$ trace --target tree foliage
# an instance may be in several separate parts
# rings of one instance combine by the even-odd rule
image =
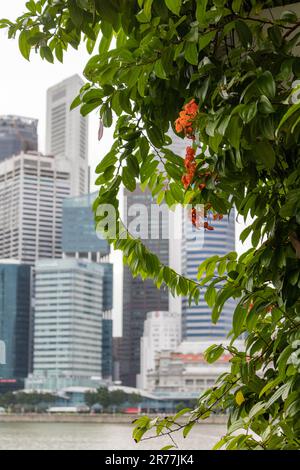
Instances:
[[[119,407],[127,402],[131,404],[137,404],[142,401],[142,397],[138,394],[134,393],[129,394],[120,389],[115,389],[117,390],[110,391],[105,387],[101,387],[95,392],[87,392],[85,395],[85,401],[87,405],[91,407],[96,404],[100,404],[105,409],[112,407]]]
[[[108,240],[124,252],[124,259],[135,275],[152,278],[159,288],[163,282],[172,292],[198,300],[202,286],[208,287],[206,298],[212,309],[212,322],[218,322],[225,301],[231,296],[237,299],[229,350],[232,355],[230,371],[219,378],[215,387],[205,392],[194,411],[186,411],[187,421],[182,427],[185,437],[197,421],[210,415],[216,408],[229,411],[227,435],[216,446],[231,449],[299,449],[300,435],[300,396],[299,392],[300,344],[300,188],[300,159],[299,154],[300,108],[294,83],[300,77],[300,59],[297,54],[300,32],[300,20],[291,5],[281,15],[268,9],[288,2],[225,0],[115,0],[37,1],[26,2],[27,12],[15,21],[1,20],[0,27],[7,27],[10,38],[18,35],[21,54],[28,60],[32,49],[38,51],[43,59],[53,62],[55,56],[61,62],[68,46],[77,48],[82,40],[92,55],[84,70],[87,81],[72,106],[80,105],[83,116],[98,108],[105,127],[110,127],[116,115],[113,147],[97,166],[99,194],[93,209],[104,203],[113,203],[119,216],[118,193],[122,182],[130,192],[139,184],[142,188],[149,187],[158,203],[203,204],[216,214],[227,215],[234,206],[241,217],[251,216],[253,223],[241,234],[241,239],[251,238],[252,248],[238,258],[236,254],[208,259],[199,268],[199,283],[185,278],[163,264],[137,240],[120,236],[126,229],[119,220],[116,239],[107,233]],[[170,152],[168,132],[182,108],[193,98],[200,108],[192,123],[195,170],[190,181],[181,184],[186,171],[184,160]],[[177,430],[176,417],[151,420],[144,416],[136,423],[135,438],[138,442],[149,429],[155,427],[158,435]],[[207,360],[212,363],[223,351],[223,345],[213,345],[207,352]],[[233,341],[242,334],[246,334],[246,351],[237,351]],[[216,292],[214,285],[220,280],[222,287]]]
[[[13,392],[8,392],[0,395],[0,406],[7,407],[15,407],[19,405],[24,407],[28,406],[29,407],[45,406],[50,404],[54,402],[57,398],[56,396],[49,393],[43,393],[33,392],[29,393],[25,392],[19,392],[11,393]]]

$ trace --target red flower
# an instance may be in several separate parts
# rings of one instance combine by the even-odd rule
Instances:
[[[198,112],[198,105],[196,104],[194,99],[193,98],[190,102],[185,105],[184,106],[182,111],[180,111],[179,116],[176,120],[175,123],[175,128],[177,133],[183,132],[186,136],[191,138],[194,139],[193,131],[192,122],[195,119]]]

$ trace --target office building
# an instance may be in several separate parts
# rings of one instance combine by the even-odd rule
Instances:
[[[31,321],[31,267],[14,260],[1,260],[0,263],[0,361],[0,392],[5,390],[2,388],[9,385],[14,387],[16,383],[21,381],[21,388],[28,373],[29,361],[30,327]]]
[[[112,328],[113,290],[113,264],[109,262],[110,245],[100,234],[96,232],[94,214],[92,210],[92,205],[98,193],[93,193],[86,195],[65,199],[63,205],[63,219],[62,240],[63,258],[69,258],[84,259],[100,263],[103,270],[103,300],[102,309],[103,313],[102,330],[102,378],[108,378],[112,376]]]
[[[177,347],[181,340],[181,317],[179,314],[170,312],[155,311],[153,312],[148,312],[144,325],[144,330],[140,345],[140,373],[137,380],[137,385],[139,388],[147,390],[148,386],[147,381],[147,374],[155,369],[155,358],[157,353],[166,350],[171,350]]]
[[[140,276],[134,278],[131,273],[128,267],[124,266],[123,277],[123,317],[122,321],[123,329],[122,340],[118,342],[118,346],[116,349],[116,354],[119,358],[118,363],[114,367],[120,371],[120,379],[123,385],[132,386],[136,386],[136,377],[140,372],[140,341],[143,334],[144,326],[144,322],[149,311],[166,311],[169,307],[169,295],[167,290],[163,286],[159,290],[150,279],[143,281]],[[137,224],[135,236],[140,236],[141,240],[150,250],[158,255],[162,263],[169,264],[168,217],[159,215],[157,217],[151,214],[151,207],[153,200],[151,194],[147,189],[144,193],[138,188],[132,193],[125,189],[124,194],[126,221],[125,225],[130,228]],[[157,208],[157,205],[152,205]]]
[[[38,261],[35,266],[35,312],[33,362],[33,375],[35,379],[40,377],[42,381],[53,381],[58,383],[61,377],[68,378],[74,384],[84,384],[92,377],[102,378],[102,353],[103,301],[103,286],[104,268],[101,264],[90,262],[86,260],[68,259],[61,260],[48,260]]]
[[[37,129],[38,121],[35,119],[11,115],[6,116],[0,116],[0,161],[22,152],[37,151],[38,147],[38,140]]]
[[[48,89],[47,94],[46,136],[46,153],[69,161],[71,168],[71,196],[76,196],[88,193],[89,189],[88,150],[88,118],[81,115],[79,106],[71,111],[70,106],[84,84],[83,80],[78,75],[74,75]]]
[[[37,152],[31,152],[20,154],[0,162],[0,258],[13,258],[29,264],[34,264],[37,259],[50,258],[59,258],[62,254],[62,208],[63,200],[70,195],[70,175],[69,164],[65,161],[59,161],[52,156],[47,156]]]
[[[235,220],[234,209],[227,218],[225,217],[221,220],[212,220],[211,224],[214,226],[214,231],[208,231],[195,231],[190,221],[184,219],[184,233],[182,245],[182,261],[183,265],[182,270],[183,274],[190,279],[197,280],[198,268],[201,263],[208,258],[215,255],[223,256],[228,253],[235,250]],[[216,325],[213,324],[211,318],[211,308],[209,308],[204,298],[206,288],[202,287],[198,305],[193,300],[190,306],[187,298],[183,298],[182,303],[182,334],[184,340],[195,341],[210,339],[226,338],[232,324],[232,317],[236,303],[234,299],[229,299],[225,304],[221,315]]]

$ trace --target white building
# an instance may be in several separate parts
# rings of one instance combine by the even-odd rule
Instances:
[[[33,342],[33,374],[35,378],[41,377],[49,381],[53,378],[68,377],[73,384],[81,384],[80,380],[89,379],[93,377],[101,377],[102,365],[102,329],[103,279],[105,272],[102,265],[84,260],[68,259],[60,260],[45,260],[37,262],[35,268],[35,318]]]
[[[47,94],[46,133],[46,153],[52,154],[63,159],[70,161],[72,170],[71,179],[71,196],[76,196],[88,193],[89,189],[88,154],[88,118],[81,115],[79,106],[70,111],[70,105],[79,92],[84,83],[77,74],[63,81],[48,89]]]
[[[36,152],[30,152],[17,155],[0,162],[0,258],[10,258],[17,259],[25,263],[32,264],[39,258],[59,258],[62,253],[62,218],[63,200],[70,195],[70,167],[66,161],[59,161],[52,156],[46,155]]]
[[[159,395],[163,395],[181,393],[190,394],[197,393],[198,396],[208,388],[212,387],[219,376],[223,373],[229,372],[231,364],[230,365],[231,354],[226,352],[213,364],[208,364],[204,357],[204,351],[212,344],[211,341],[194,342],[192,341],[184,341],[178,347],[168,351],[162,351],[156,354],[155,361],[155,368],[147,373],[147,378],[148,392],[155,393]],[[244,347],[243,341],[234,343],[236,347],[242,351]],[[222,341],[222,345],[228,345],[230,341]]]
[[[181,338],[181,317],[179,314],[166,311],[154,311],[148,313],[144,325],[144,331],[140,345],[140,373],[137,377],[137,385],[139,388],[147,390],[147,374],[155,369],[155,357],[158,352],[171,349],[176,348],[180,342]]]

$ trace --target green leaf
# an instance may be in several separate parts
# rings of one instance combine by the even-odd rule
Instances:
[[[243,0],[233,0],[232,3],[232,10],[236,13],[238,13],[240,10]]]
[[[146,17],[149,22],[151,19],[151,11],[153,0],[145,0],[143,7],[143,10]]]
[[[180,12],[181,5],[182,1],[180,0],[165,0],[165,3],[169,10],[176,15],[179,16]]]
[[[242,108],[240,109],[239,114],[245,124],[249,123],[255,117],[257,113],[257,103],[255,102],[253,103],[242,105]]]
[[[269,28],[268,29],[268,35],[271,40],[273,44],[276,49],[281,47],[283,40],[280,27],[277,25],[275,25]]]
[[[251,31],[246,22],[241,20],[237,20],[239,21],[236,21],[236,30],[240,40],[244,48],[249,48],[252,44],[253,39]]]
[[[182,409],[177,413],[176,414],[173,418],[174,422],[175,421],[180,417],[183,415],[188,413],[192,411],[191,408],[184,408]]]
[[[269,142],[265,141],[266,142],[258,142],[253,149],[254,155],[256,155],[260,161],[266,168],[270,169],[274,168],[276,160],[275,154],[274,150],[272,146]]]
[[[77,3],[73,1],[69,1],[68,3],[68,7],[70,14],[71,19],[74,24],[76,27],[80,27],[82,23],[84,18],[83,14],[83,10],[82,10],[75,4]]]
[[[58,43],[55,47],[55,54],[57,59],[62,63],[63,63],[63,49],[61,43]]]
[[[270,114],[275,112],[275,111],[271,103],[268,98],[264,95],[263,94],[260,98],[258,106],[259,107],[259,111],[264,114]]]
[[[23,30],[20,34],[19,37],[19,48],[21,53],[25,59],[29,61],[30,53],[31,48],[28,42],[28,32]]]
[[[204,355],[205,360],[209,363],[213,363],[219,359],[222,355],[224,353],[224,349],[222,345],[218,345],[214,344],[205,350]]]
[[[183,430],[183,436],[185,439],[195,424],[195,420],[194,422],[191,422],[186,425]]]
[[[290,383],[284,383],[271,397],[267,403],[266,405],[266,409],[273,405],[283,394],[285,392],[290,388]]]
[[[240,305],[238,305],[235,310],[233,316],[233,322],[232,320],[233,327],[233,331],[236,337],[238,337],[241,333],[242,332],[245,319],[245,309]]]
[[[262,94],[267,96],[269,98],[274,98],[276,94],[276,86],[272,73],[269,71],[265,71],[257,80],[257,85],[259,90]]]
[[[205,48],[208,44],[210,44],[213,39],[215,38],[216,32],[217,31],[210,31],[210,32],[200,35],[198,44],[199,46],[199,51],[200,51]]]
[[[107,154],[106,154],[96,168],[95,172],[98,174],[99,174],[103,173],[106,169],[107,168],[115,163],[117,160],[116,156],[114,151],[111,151]]]
[[[122,180],[126,188],[131,192],[135,190],[136,186],[135,178],[131,173],[128,167],[124,167],[122,173]]]
[[[147,129],[147,133],[150,141],[156,148],[160,148],[163,144],[162,134],[158,128],[153,126]]]
[[[191,64],[194,65],[198,65],[198,54],[197,45],[196,43],[188,42],[185,45],[184,52],[184,56],[187,61]]]
[[[166,79],[167,77],[166,73],[163,67],[161,59],[158,59],[155,63],[154,70],[154,74],[155,72],[156,76],[162,79]]]
[[[205,26],[206,24],[206,11],[208,0],[197,0],[196,13],[196,18],[199,23],[200,26]]]
[[[212,285],[213,286],[209,286],[205,293],[204,297],[206,302],[210,308],[211,307],[214,305],[217,293],[216,288]]]
[[[295,12],[288,10],[286,11],[285,11],[281,14],[280,19],[281,21],[289,23],[296,23],[298,20],[297,14]]]
[[[81,98],[79,94],[78,97],[77,95],[73,101],[70,106],[70,110],[72,110],[80,105],[81,105]]]
[[[233,115],[226,129],[225,135],[234,148],[239,149],[240,145],[240,141],[243,128],[242,121],[239,116]]]
[[[284,115],[281,120],[276,131],[276,136],[278,133],[278,132],[284,123],[296,112],[300,109],[300,103],[296,103],[298,104],[293,104]]]
[[[52,52],[50,48],[51,47],[46,46],[42,46],[40,49],[40,53],[42,58],[45,58],[48,62],[53,63],[54,61],[53,53]]]

